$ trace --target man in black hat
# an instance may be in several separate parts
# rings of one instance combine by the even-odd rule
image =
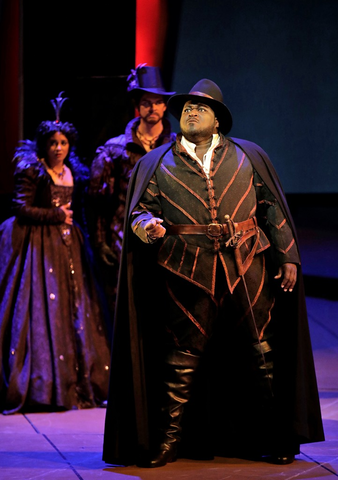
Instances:
[[[98,254],[98,259],[112,316],[114,312],[117,279],[121,250],[125,200],[130,174],[135,164],[141,157],[154,148],[175,140],[176,135],[171,132],[170,122],[164,116],[168,99],[174,92],[165,91],[160,69],[142,64],[132,71],[128,78],[128,91],[130,96],[139,112],[139,116],[131,120],[127,125],[124,134],[110,139],[102,146],[97,149],[96,155],[92,163],[89,193],[92,200],[91,209],[91,235],[95,249]]]
[[[154,468],[175,461],[178,455],[201,459],[223,456],[248,456],[282,464],[291,463],[299,452],[300,444],[324,439],[308,324],[296,232],[278,177],[266,153],[257,144],[225,136],[232,127],[232,117],[218,86],[210,80],[202,79],[186,94],[173,95],[169,100],[168,109],[180,122],[181,132],[174,143],[160,147],[147,154],[135,167],[130,182],[127,202],[128,214],[125,228],[113,343],[110,386],[105,428],[103,460],[110,463],[136,463],[140,466]]]

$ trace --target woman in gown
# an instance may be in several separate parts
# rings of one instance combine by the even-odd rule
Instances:
[[[13,197],[13,216],[0,225],[0,408],[4,415],[21,411],[57,410],[94,407],[102,404],[107,397],[110,357],[106,328],[104,303],[94,273],[88,242],[80,226],[84,218],[84,195],[88,177],[88,169],[80,163],[73,151],[77,133],[72,124],[59,122],[59,110],[64,100],[59,96],[56,102],[52,102],[57,113],[57,121],[44,121],[38,127],[35,142],[25,141],[16,149],[15,189]]]

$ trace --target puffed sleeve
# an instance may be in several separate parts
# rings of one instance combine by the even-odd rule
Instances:
[[[48,188],[48,181],[46,177],[38,163],[34,164],[24,164],[21,162],[17,167],[14,175],[15,179],[15,185],[12,210],[15,216],[22,221],[26,223],[37,224],[56,224],[61,223],[65,220],[66,216],[61,208],[52,206],[50,200],[50,191]],[[49,190],[49,198],[46,198],[46,194]]]

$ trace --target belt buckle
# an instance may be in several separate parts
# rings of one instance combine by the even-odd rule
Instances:
[[[218,223],[212,223],[208,225],[208,235],[215,237],[220,236],[223,234],[223,225]]]

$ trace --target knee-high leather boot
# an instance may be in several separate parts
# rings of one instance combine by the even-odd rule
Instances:
[[[174,462],[177,458],[177,448],[180,440],[181,428],[181,422],[184,406],[189,400],[195,371],[198,366],[200,357],[184,351],[175,350],[168,354],[165,361],[164,372],[165,394],[164,403],[162,407],[162,417],[161,424],[162,441],[154,457],[139,465],[143,467],[152,468],[163,466],[167,463]]]

